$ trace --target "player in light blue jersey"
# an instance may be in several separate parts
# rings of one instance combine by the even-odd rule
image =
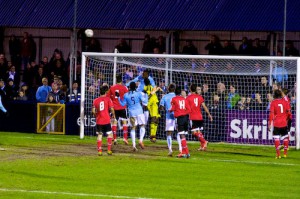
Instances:
[[[131,82],[139,82],[139,87],[138,85],[137,91],[142,92],[144,90],[144,86],[145,86],[144,80],[147,78],[149,79],[150,83],[153,88],[157,86],[156,85],[155,82],[151,76],[149,76],[149,72],[148,70],[144,70],[142,74],[142,75],[137,76],[137,77],[126,84],[127,88]]]
[[[131,135],[133,146],[133,151],[137,151],[135,140],[135,134],[136,134],[135,130],[137,125],[141,126],[140,127],[140,137],[139,144],[142,149],[144,149],[143,138],[144,140],[145,132],[145,117],[143,113],[143,109],[141,104],[146,104],[147,106],[148,99],[147,97],[143,97],[142,93],[136,91],[136,86],[135,82],[131,82],[129,86],[129,92],[125,94],[123,100],[119,97],[117,92],[116,94],[122,107],[126,105],[128,109],[130,120],[130,121],[132,128],[130,133]]]
[[[167,142],[169,150],[169,156],[172,156],[173,153],[172,148],[172,132],[174,132],[175,128],[175,121],[174,112],[169,112],[169,111],[171,107],[171,102],[172,98],[176,96],[174,92],[175,90],[175,86],[174,84],[170,84],[168,88],[169,93],[163,96],[160,102],[160,110],[161,110],[165,109],[166,113],[166,128],[165,128],[167,135]],[[180,137],[178,135],[177,140],[179,139],[178,143],[181,143]],[[181,152],[181,145],[179,145],[179,149]]]

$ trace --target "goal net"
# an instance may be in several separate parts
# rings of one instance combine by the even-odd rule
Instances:
[[[288,95],[291,101],[293,120],[290,134],[291,146],[299,146],[299,132],[296,132],[299,117],[296,117],[296,107],[296,93],[297,66],[299,67],[299,60],[294,57],[260,57],[220,56],[208,56],[149,54],[89,53],[83,53],[82,64],[82,89],[83,97],[81,103],[81,139],[86,135],[91,136],[95,135],[95,120],[91,113],[93,99],[99,96],[99,87],[104,84],[113,85],[115,81],[116,74],[122,74],[124,84],[130,81],[147,69],[157,85],[164,91],[157,94],[159,99],[168,92],[168,86],[171,82],[182,88],[182,95],[189,95],[189,86],[194,83],[201,88],[201,95],[204,97],[205,103],[213,117],[213,122],[209,121],[206,112],[202,110],[204,118],[204,134],[207,139],[212,142],[225,142],[232,143],[268,145],[273,143],[272,135],[268,130],[269,105],[272,100],[272,90],[279,88],[284,88],[288,89]],[[165,128],[165,111],[160,111],[161,116],[158,128],[157,139],[166,139]],[[189,134],[188,139],[193,140],[193,137]],[[149,129],[145,134],[149,136]],[[118,136],[123,135],[119,132]]]

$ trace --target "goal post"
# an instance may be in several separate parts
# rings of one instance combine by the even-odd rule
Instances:
[[[160,99],[167,91],[167,87],[171,82],[181,87],[183,95],[188,94],[189,86],[194,83],[201,88],[206,104],[213,116],[214,122],[209,122],[206,114],[203,110],[205,128],[204,133],[209,141],[248,144],[272,144],[272,137],[267,128],[268,114],[268,107],[269,103],[272,99],[272,90],[278,87],[283,87],[289,90],[289,96],[291,99],[293,116],[293,127],[290,133],[291,140],[291,144],[298,149],[300,148],[300,109],[299,111],[300,98],[296,98],[296,93],[300,92],[300,76],[297,68],[300,68],[300,59],[296,57],[264,57],[242,56],[223,56],[147,54],[94,53],[82,52],[81,89],[82,96],[81,101],[80,138],[84,138],[85,135],[95,135],[95,119],[91,114],[91,108],[93,99],[99,96],[99,87],[104,84],[113,85],[116,74],[123,74],[123,83],[127,83],[142,73],[143,70],[147,69],[157,85],[163,88],[164,92],[157,93]],[[165,139],[164,124],[164,111],[162,111],[157,135],[159,139]],[[190,135],[188,139],[193,139]]]

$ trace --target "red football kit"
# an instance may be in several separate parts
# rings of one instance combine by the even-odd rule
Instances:
[[[110,124],[110,116],[109,111],[113,106],[113,104],[110,98],[105,96],[106,97],[99,97],[94,100],[93,105],[96,110],[96,124],[101,125]]]
[[[114,106],[115,111],[116,110],[121,110],[126,109],[126,106],[121,106],[119,102],[118,97],[115,96],[115,92],[118,92],[120,96],[121,99],[123,99],[125,93],[129,92],[128,91],[127,87],[123,85],[118,84],[114,84],[116,85],[111,86],[107,94],[108,98],[109,96],[112,101]]]
[[[286,100],[282,98],[280,99],[274,99],[271,103],[270,108],[269,123],[270,125],[272,121],[274,127],[282,128],[287,126],[287,118],[291,117],[290,108],[289,108],[290,106]]]
[[[172,98],[171,103],[171,109],[169,110],[174,111],[174,117],[176,118],[180,116],[188,115],[190,111],[190,108],[188,103],[184,97],[180,96],[176,96]]]
[[[204,101],[203,97],[201,95],[195,94],[191,94],[185,99],[188,101],[191,111],[190,109],[189,119],[192,120],[203,120],[203,117],[201,111],[201,105]]]
[[[287,102],[289,110],[291,110],[291,107],[290,102],[291,102],[290,98],[286,95],[285,96],[283,99]],[[289,117],[289,119],[292,119],[292,114],[290,114]]]

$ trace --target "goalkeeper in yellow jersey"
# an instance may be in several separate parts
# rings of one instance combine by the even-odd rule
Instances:
[[[156,142],[156,136],[158,125],[159,120],[160,116],[159,112],[159,108],[158,104],[159,102],[158,98],[156,94],[157,91],[161,91],[163,90],[159,87],[154,87],[150,84],[150,80],[147,78],[145,79],[144,80],[145,85],[144,87],[144,91],[148,96],[149,97],[148,102],[147,108],[148,108],[150,115],[150,141],[152,142]]]

